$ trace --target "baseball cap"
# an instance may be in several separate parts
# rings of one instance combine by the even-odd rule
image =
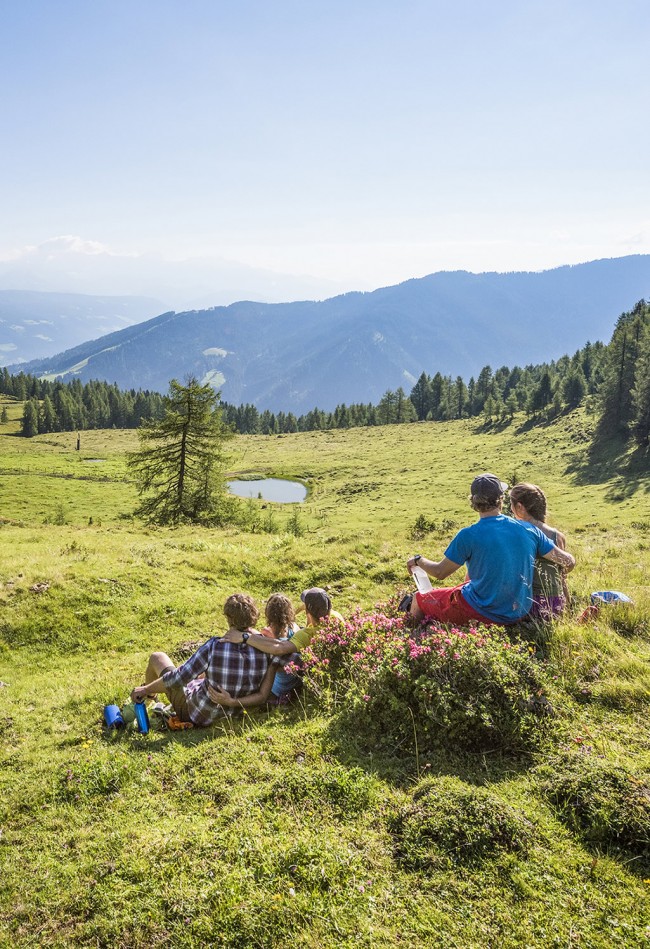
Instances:
[[[484,473],[474,478],[471,485],[470,492],[472,496],[479,496],[487,500],[494,500],[495,502],[507,491],[508,487],[507,483],[503,482],[493,474],[489,473]]]
[[[301,599],[304,604],[306,609],[311,615],[317,619],[321,619],[330,613],[332,606],[330,598],[324,589],[316,587],[305,590],[301,594]]]

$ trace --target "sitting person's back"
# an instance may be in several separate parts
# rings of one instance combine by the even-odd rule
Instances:
[[[550,620],[562,613],[568,600],[568,589],[565,572],[558,564],[539,558],[535,559],[532,589],[533,601],[529,616],[534,619]],[[547,507],[546,497],[542,489],[536,485],[528,483],[519,483],[510,490],[510,501],[513,514],[519,521],[531,523],[542,531],[557,548],[566,550],[566,539],[564,534],[546,523]]]
[[[472,608],[491,621],[499,623],[517,621],[530,610],[533,568],[538,549],[538,531],[526,529],[528,525],[502,514],[494,516],[480,519],[470,526],[461,530],[448,547],[445,555],[454,561],[466,563],[469,580],[463,587],[463,595]]]
[[[212,698],[210,690],[224,690],[242,703],[250,694],[269,696],[272,674],[268,656],[245,645],[249,630],[257,620],[259,612],[252,599],[246,594],[234,594],[225,601],[224,612],[232,629],[239,633],[239,646],[223,638],[213,637],[203,644],[186,662],[177,668],[166,652],[156,652],[151,655],[145,673],[145,684],[134,689],[132,695],[133,701],[142,701],[145,697],[165,692],[179,720],[201,726],[212,725],[224,712],[223,706]]]
[[[290,599],[285,594],[275,593],[268,597],[265,609],[265,615],[268,626],[261,630],[262,635],[277,641],[289,641],[299,629],[294,609]],[[300,654],[296,651],[284,656],[276,656],[271,660],[276,671],[271,693],[277,698],[287,695],[296,689],[302,683],[300,678],[295,672],[286,672],[285,667],[295,663],[300,663]]]
[[[306,611],[307,622],[305,626],[295,632],[291,631],[285,639],[275,640],[261,634],[252,634],[246,637],[249,644],[277,660],[279,665],[299,664],[301,660],[300,652],[309,646],[315,633],[330,616],[343,620],[341,616],[333,611],[331,601],[326,591],[321,588],[311,588],[300,595]],[[278,698],[288,695],[300,687],[302,678],[298,671],[285,671],[278,667],[272,689],[274,695]],[[241,641],[241,635],[234,631],[229,631],[224,638],[231,642]]]
[[[474,478],[470,490],[470,503],[479,516],[474,524],[458,532],[445,551],[441,561],[432,561],[417,553],[406,562],[409,571],[418,566],[435,579],[445,579],[465,564],[469,578],[464,584],[451,588],[434,588],[405,597],[399,607],[408,609],[413,620],[434,619],[444,623],[465,624],[474,621],[509,625],[526,616],[532,604],[532,585],[535,556],[548,559],[570,570],[576,564],[573,556],[555,546],[545,533],[532,524],[502,515],[502,505],[507,485],[491,473],[485,473]]]
[[[330,616],[341,619],[340,614],[332,610],[331,600],[326,592],[321,588],[312,588],[301,593],[301,599],[305,607],[308,622],[305,626],[288,634],[288,639],[294,648],[293,652],[285,656],[278,656],[273,660],[278,666],[272,688],[272,694],[277,698],[282,698],[290,695],[302,686],[302,661],[300,653],[310,644],[315,633]],[[291,667],[290,671],[285,671],[285,667]]]

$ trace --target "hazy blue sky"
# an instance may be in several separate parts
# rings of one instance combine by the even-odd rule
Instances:
[[[361,289],[444,269],[494,270],[535,269],[607,256],[650,252],[650,101],[648,75],[650,4],[645,0],[500,0],[444,0],[89,0],[2,0],[0,66],[0,258],[61,235],[75,235],[121,254],[159,253],[173,258],[215,255],[291,274],[311,274]]]

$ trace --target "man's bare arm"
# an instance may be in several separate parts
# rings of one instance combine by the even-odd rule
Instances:
[[[296,647],[291,645],[291,640],[279,640],[271,639],[258,633],[250,633],[247,644],[266,654],[274,656],[281,656],[290,654],[296,651]],[[242,643],[242,632],[231,629],[223,637],[221,641],[235,643]]]
[[[429,575],[441,580],[445,579],[463,566],[456,563],[444,556],[440,561],[436,562],[428,559],[421,556],[416,563],[415,558],[410,558],[407,562],[407,566],[410,572],[415,565],[420,567]]]
[[[131,700],[134,702],[144,701],[145,698],[149,696],[153,696],[161,692],[165,691],[165,684],[163,681],[162,676],[148,684],[142,685],[134,688],[131,693]]]

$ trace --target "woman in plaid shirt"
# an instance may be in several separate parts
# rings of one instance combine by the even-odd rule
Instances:
[[[238,631],[242,643],[234,644],[214,636],[205,643],[182,666],[176,667],[168,655],[162,652],[155,652],[150,656],[145,675],[145,684],[133,689],[131,695],[132,701],[140,701],[159,692],[165,692],[179,720],[199,726],[208,726],[227,713],[225,709],[210,698],[208,687],[212,687],[217,693],[224,689],[243,706],[247,705],[246,697],[255,694],[255,704],[270,693],[275,671],[268,656],[246,644],[260,612],[251,597],[246,594],[233,594],[224,603],[224,613],[230,624],[230,631]]]

